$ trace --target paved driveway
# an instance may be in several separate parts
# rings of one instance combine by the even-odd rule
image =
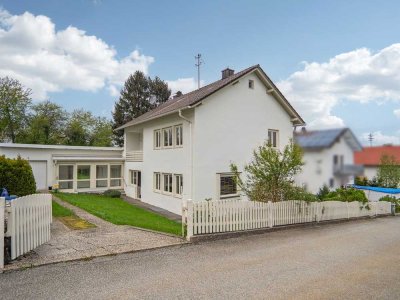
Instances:
[[[241,298],[270,299],[400,299],[400,217],[388,217],[378,219],[294,229],[193,245],[184,245],[176,247],[100,258],[85,262],[66,263],[7,273],[0,275],[0,297],[7,299],[37,298],[56,299],[78,298],[91,299],[189,299],[197,298],[208,299],[237,299]]]
[[[96,225],[96,228],[80,230],[73,230],[68,228],[58,220],[54,219],[51,228],[51,240],[10,264],[5,266],[5,270],[9,270],[34,265],[41,265],[51,263],[101,256],[161,247],[185,243],[184,240],[178,237],[123,225],[115,225],[99,218],[79,208],[55,198],[54,200],[74,211],[76,215],[89,222]]]

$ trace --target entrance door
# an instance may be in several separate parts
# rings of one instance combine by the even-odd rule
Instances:
[[[137,199],[141,199],[141,171],[133,170],[132,173],[132,182],[135,189],[135,198]]]

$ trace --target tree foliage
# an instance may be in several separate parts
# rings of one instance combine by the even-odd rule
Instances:
[[[383,154],[381,158],[380,165],[379,164],[377,179],[381,186],[389,188],[397,188],[400,182],[400,167],[399,163],[394,156],[386,155],[388,154]]]
[[[261,146],[253,152],[253,159],[250,164],[244,166],[245,175],[246,179],[242,181],[238,168],[235,164],[231,164],[231,169],[236,175],[238,184],[241,188],[251,200],[264,202],[269,201],[277,202],[286,199],[289,195],[293,193],[294,183],[294,176],[301,171],[303,164],[302,159],[303,155],[300,147],[291,141],[282,151],[272,147],[268,142]]]
[[[135,118],[136,118],[163,103],[168,100],[171,94],[171,91],[168,87],[167,83],[156,77],[153,79],[146,77],[144,73],[140,71],[136,71],[135,73],[130,75],[126,81],[120,93],[119,99],[115,104],[113,114],[113,128],[114,130]],[[123,133],[121,130],[114,133],[114,140],[116,144],[122,146],[123,144]]]
[[[3,141],[17,142],[18,137],[23,133],[26,128],[28,121],[28,116],[27,112],[31,103],[31,90],[26,88],[17,80],[12,79],[8,77],[0,78],[0,136]]]

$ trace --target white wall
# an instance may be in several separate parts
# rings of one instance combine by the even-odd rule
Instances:
[[[364,176],[368,178],[370,181],[373,177],[377,177],[378,171],[378,167],[376,166],[364,166]]]
[[[91,146],[86,149],[82,147],[78,149],[71,149],[67,147],[64,149],[56,148],[58,149],[50,148],[33,148],[29,147],[22,148],[17,146],[15,147],[5,147],[0,145],[0,155],[4,155],[9,158],[16,158],[18,155],[25,159],[29,161],[40,162],[47,162],[47,174],[39,174],[42,176],[47,177],[46,180],[40,179],[42,181],[47,181],[47,186],[51,186],[57,182],[56,178],[57,174],[54,162],[52,157],[61,156],[79,156],[102,157],[122,157],[122,150],[94,150]]]
[[[190,198],[190,131],[190,127],[188,122],[179,117],[177,113],[175,114],[161,118],[145,123],[145,126],[135,126],[135,131],[143,130],[143,162],[125,162],[125,176],[127,184],[125,191],[128,196],[132,197],[136,197],[135,188],[130,183],[129,170],[136,170],[141,171],[142,181],[141,193],[142,201],[171,211],[177,214],[181,214],[182,206],[182,197],[186,199]],[[183,147],[163,149],[154,149],[153,134],[155,130],[181,124],[183,125]],[[155,192],[153,189],[153,176],[154,172],[181,174],[183,175],[183,196],[179,197],[161,192]],[[189,111],[185,110],[182,114],[194,121],[193,110]],[[129,132],[130,128],[126,128],[126,136],[129,137]]]
[[[334,184],[333,189],[339,188],[342,184],[338,178],[334,176],[334,168],[333,159],[334,155],[343,155],[344,159],[343,163],[346,165],[354,164],[353,155],[353,151],[349,145],[346,142],[342,136],[331,148],[326,148],[319,151],[304,151],[304,158],[305,166],[304,164],[301,174],[296,175],[296,183],[300,186],[305,185],[308,191],[316,194],[325,183],[329,188],[329,182],[331,178],[334,179]]]
[[[239,170],[243,170],[243,166],[251,161],[253,150],[267,140],[268,134],[268,129],[279,129],[279,145],[282,150],[293,136],[293,129],[290,117],[274,97],[266,93],[266,87],[255,74],[250,74],[241,78],[237,84],[219,91],[206,99],[202,105],[196,108],[194,135],[195,139],[194,150],[194,191],[193,200],[199,201],[208,198],[219,199],[219,185],[217,181],[217,173],[230,172],[230,165],[233,161],[238,165]],[[255,81],[254,90],[247,87],[250,79]]]

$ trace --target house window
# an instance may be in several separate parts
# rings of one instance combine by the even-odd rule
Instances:
[[[329,187],[332,188],[334,187],[334,180],[335,179],[331,178],[329,180]]]
[[[129,169],[130,177],[130,184],[133,185],[138,185],[138,171],[130,170]]]
[[[220,196],[228,196],[237,195],[238,193],[237,185],[234,174],[220,174],[220,178],[219,182],[220,188]]]
[[[160,149],[161,147],[161,130],[155,130],[154,133],[154,148],[156,149]]]
[[[96,187],[100,188],[103,187],[108,187],[108,165],[96,165]]]
[[[172,132],[172,127],[168,127],[163,129],[163,146],[166,147],[172,147],[173,143]]]
[[[178,195],[182,195],[183,189],[183,180],[182,175],[178,174],[173,175],[175,176],[175,194]]]
[[[182,125],[178,125],[176,126],[175,127],[175,146],[182,146],[183,144],[183,129]]]
[[[122,166],[120,165],[110,165],[110,186],[113,187],[118,187],[122,186]]]
[[[78,165],[77,168],[77,187],[78,189],[83,188],[90,188],[90,180],[91,166],[89,165]]]
[[[60,165],[59,168],[59,173],[58,177],[59,189],[73,189],[74,165]]]
[[[254,89],[254,80],[249,80],[248,85],[248,86],[250,89]]]
[[[167,193],[172,193],[172,187],[173,189],[172,182],[172,174],[163,174],[163,191]]]
[[[338,159],[339,161],[338,156],[339,155],[334,155],[333,158],[333,164],[336,166],[338,163]]]
[[[278,147],[279,139],[279,131],[277,130],[269,129],[268,132],[268,144],[272,146],[273,148],[277,148]]]
[[[156,191],[160,191],[161,189],[161,174],[157,172],[155,173],[154,174],[154,190]]]

